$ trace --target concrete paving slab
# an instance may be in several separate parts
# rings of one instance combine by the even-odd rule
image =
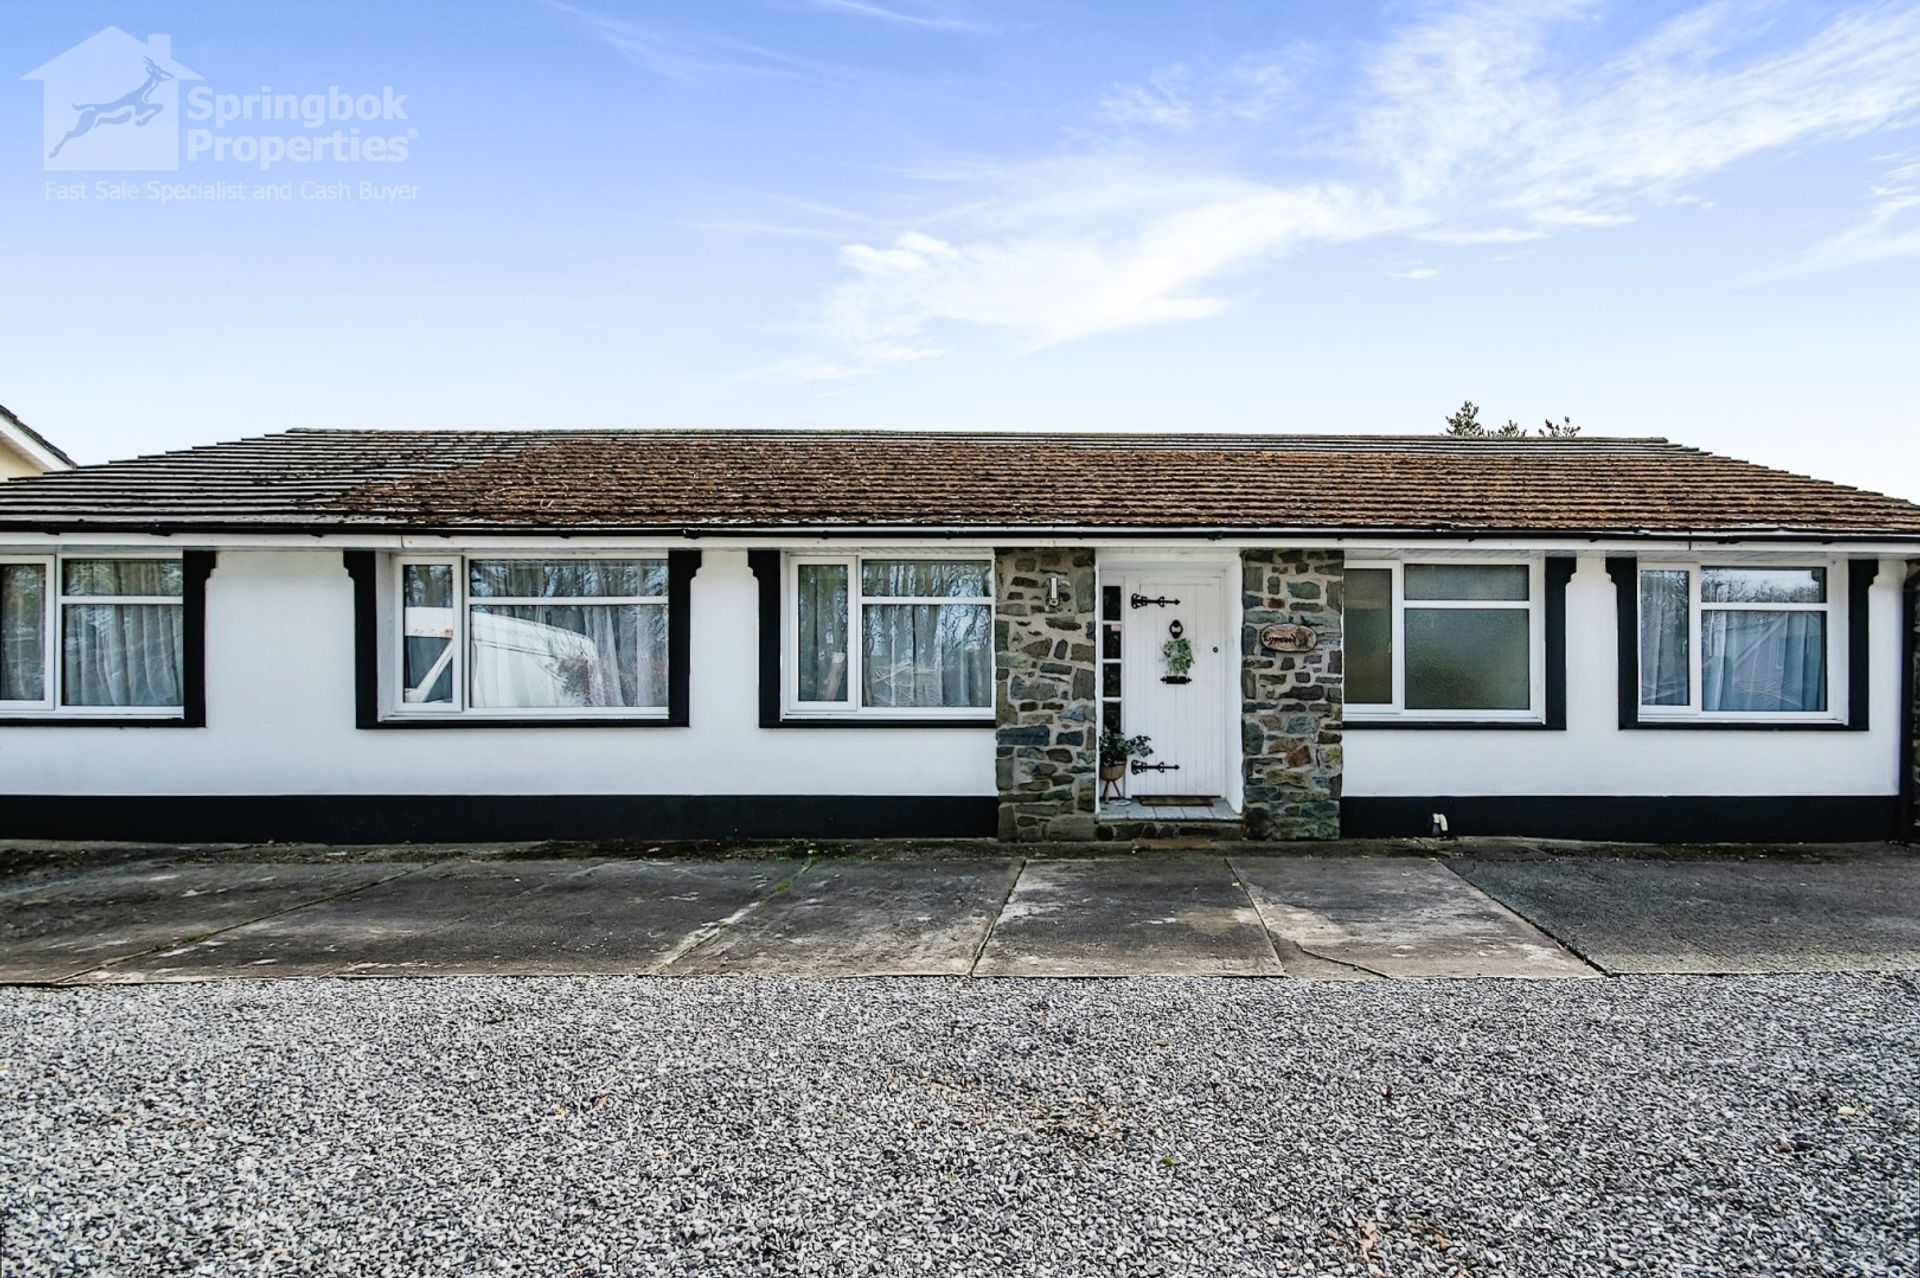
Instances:
[[[1087,860],[1036,860],[1027,862],[974,970],[980,976],[1280,975],[1282,970],[1261,922],[1226,861],[1218,856],[1141,855]]]
[[[426,959],[439,954],[467,917],[500,900],[519,898],[538,886],[555,871],[446,861],[428,867],[415,866],[364,891],[254,922],[205,939],[159,950],[83,978],[98,983],[135,983],[203,980],[227,977],[267,978],[328,975],[368,957]],[[570,862],[562,872],[579,875],[588,866]]]
[[[1839,861],[1469,860],[1452,863],[1455,871],[1522,914],[1597,965],[1619,973],[1739,973],[1793,971],[1902,970],[1920,969],[1920,859],[1902,854]]]
[[[53,981],[69,978],[158,949],[183,945],[206,935],[359,889],[417,868],[409,865],[343,864],[260,864],[240,866],[168,866],[149,869],[121,868],[33,886],[0,899],[0,981]]]
[[[613,861],[570,875],[565,861],[550,864],[545,882],[520,897],[495,903],[464,917],[449,944],[424,954],[404,946],[384,962],[360,961],[341,971],[348,975],[461,974],[555,975],[657,972],[713,931],[763,900],[796,871],[795,863],[777,860],[748,861]]]
[[[792,867],[782,862],[636,862],[526,861],[444,864],[380,885],[364,893],[233,930],[199,944],[153,955],[99,974],[113,982],[201,980],[228,977],[468,975],[540,975],[647,972],[660,967],[707,930],[764,896]]]
[[[1327,964],[1394,979],[1488,977],[1547,978],[1592,977],[1597,972],[1543,933],[1435,861],[1422,858],[1237,856],[1230,861],[1275,940],[1284,966],[1292,975],[1325,977]]]
[[[789,887],[670,966],[671,974],[765,974],[808,977],[903,975],[964,975],[969,971],[1019,870],[1011,858],[936,862],[857,860],[823,862],[808,867]]]

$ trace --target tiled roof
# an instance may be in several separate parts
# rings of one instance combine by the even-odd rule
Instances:
[[[684,431],[298,431],[19,480],[0,487],[0,528],[193,530],[636,531],[910,528],[1269,532],[1788,534],[1920,538],[1920,506],[1654,439],[1459,440],[1442,437]]]

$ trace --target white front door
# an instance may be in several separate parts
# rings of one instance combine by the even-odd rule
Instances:
[[[1167,569],[1124,573],[1121,604],[1121,720],[1126,736],[1148,735],[1153,752],[1138,772],[1130,765],[1125,788],[1130,797],[1172,795],[1217,798],[1226,794],[1228,746],[1225,708],[1233,657],[1226,640],[1220,575]],[[1177,634],[1186,640],[1193,660],[1183,679],[1169,674],[1166,646]]]

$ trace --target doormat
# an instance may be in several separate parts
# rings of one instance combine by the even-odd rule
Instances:
[[[1147,806],[1211,807],[1217,797],[1202,796],[1156,795],[1142,797],[1136,800],[1140,805]]]

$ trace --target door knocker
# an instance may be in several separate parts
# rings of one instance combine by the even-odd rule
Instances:
[[[1161,681],[1170,684],[1185,684],[1190,682],[1189,673],[1193,663],[1193,654],[1190,641],[1185,637],[1183,624],[1176,618],[1168,627],[1170,637],[1163,646],[1163,659],[1166,671]]]

